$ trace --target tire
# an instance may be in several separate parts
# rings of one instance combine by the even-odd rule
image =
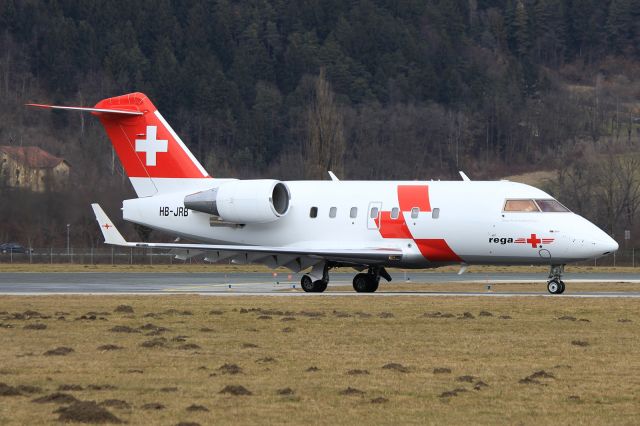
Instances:
[[[301,285],[302,289],[306,292],[313,292],[314,286],[313,287],[313,282],[310,276],[308,275],[303,275],[301,279]]]
[[[301,285],[302,289],[306,292],[312,292],[316,293],[325,291],[327,287],[328,283],[323,280],[319,280],[313,281],[309,275],[304,275],[301,279]]]
[[[559,283],[560,283],[560,287],[561,287],[559,292],[556,294],[563,294],[565,290],[565,284],[564,282],[560,280]]]
[[[353,282],[353,287],[356,292],[369,293],[374,292],[378,289],[379,279],[373,275],[365,273],[359,273],[354,277]]]
[[[328,286],[328,282],[323,280],[319,280],[321,281],[317,281],[313,284],[316,284],[316,282],[318,286],[317,288],[317,292],[324,292],[327,288]]]
[[[313,283],[314,288],[314,292],[316,292],[320,293],[325,291],[328,285],[328,282],[323,280],[318,280]]]
[[[549,281],[548,280],[547,288],[549,293],[552,294],[561,294],[562,290],[561,280],[553,279]]]
[[[363,273],[357,273],[353,279],[353,287],[356,292],[366,292],[366,290],[368,286],[368,278],[367,274]]]

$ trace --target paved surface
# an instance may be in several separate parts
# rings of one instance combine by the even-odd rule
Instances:
[[[192,293],[214,295],[292,295],[312,295],[301,292],[299,288],[299,274],[280,273],[276,276],[265,273],[112,273],[0,273],[0,294],[26,295],[41,294],[153,294]],[[503,292],[453,292],[413,291],[374,293],[378,296],[408,295],[413,296],[481,296],[498,297],[521,296],[540,296],[547,295],[545,284],[546,278],[544,274],[513,273],[469,274],[459,275],[452,273],[427,272],[405,273],[393,273],[393,283],[416,282],[451,283],[481,283],[486,284],[510,282],[532,282],[540,283],[540,292],[521,293]],[[563,279],[568,285],[572,282],[596,282],[603,283],[602,292],[584,292],[577,294],[566,294],[562,297],[625,297],[640,298],[640,292],[607,292],[606,283],[621,282],[640,283],[640,274],[617,274],[585,273],[583,274],[566,274]],[[331,275],[331,286],[351,285],[353,274],[335,273]],[[312,296],[358,296],[356,292],[332,292],[330,287],[328,292]]]

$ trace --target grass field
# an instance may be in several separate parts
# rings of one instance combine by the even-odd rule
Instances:
[[[637,424],[640,413],[640,314],[637,301],[621,299],[521,298],[432,298],[392,297],[318,298],[158,296],[140,297],[7,297],[0,298],[0,424],[37,424],[84,420],[119,420],[133,424],[177,424],[181,422],[261,424],[277,423],[292,424],[426,424]],[[72,403],[72,398],[98,403]]]

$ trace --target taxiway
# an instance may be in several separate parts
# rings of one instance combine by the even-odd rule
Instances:
[[[352,274],[342,273],[332,273],[329,291],[318,294],[307,294],[300,290],[298,274],[238,273],[136,273],[84,272],[78,273],[0,273],[0,294],[10,295],[82,294],[111,295],[134,294],[182,294],[187,293],[217,296],[247,295],[296,296],[360,296],[356,293],[331,291],[331,287],[351,285]],[[470,297],[551,296],[544,290],[545,275],[525,273],[458,274],[433,272],[395,272],[391,284],[382,283],[380,287],[388,291],[374,293],[378,296],[411,296],[430,297],[449,296]],[[487,285],[503,283],[541,283],[539,292],[500,292],[488,290],[484,292],[462,292],[424,291],[424,287],[419,291],[390,291],[394,283],[478,283]],[[595,273],[565,274],[565,281],[569,286],[573,282],[591,282],[603,284],[602,291],[567,293],[562,297],[611,297],[640,298],[640,292],[607,292],[606,283],[640,283],[640,274],[618,273],[613,274]]]

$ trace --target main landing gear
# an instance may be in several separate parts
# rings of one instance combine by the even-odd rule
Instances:
[[[317,280],[314,281],[310,276],[305,274],[301,279],[301,285],[302,289],[306,292],[324,292],[328,285],[328,281],[323,279]]]
[[[353,287],[356,292],[370,293],[374,292],[378,289],[380,277],[386,278],[384,279],[391,282],[391,277],[385,269],[384,267],[369,267],[367,273],[359,273],[354,277],[353,282]]]
[[[302,289],[306,292],[324,292],[328,286],[329,278],[329,272],[330,266],[326,263],[321,263],[313,267],[309,274],[303,275],[301,279],[301,285]]]
[[[550,294],[562,294],[565,290],[565,285],[561,278],[564,271],[564,265],[552,265],[550,269],[549,280],[547,284],[547,288]]]
[[[370,266],[366,273],[358,273],[353,280],[353,287],[356,292],[371,293],[376,291],[379,285],[380,277],[384,277],[387,281],[391,281],[391,277],[384,267],[376,266]],[[309,273],[302,276],[301,281],[301,287],[306,292],[324,292],[328,286],[329,278],[329,270],[331,266],[327,264],[320,264],[315,266]]]

